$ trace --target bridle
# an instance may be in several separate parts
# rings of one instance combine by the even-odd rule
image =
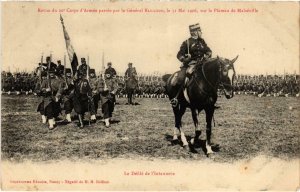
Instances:
[[[220,63],[220,59],[218,60],[219,68],[219,81],[218,83],[219,85],[222,89],[223,90],[225,89],[224,85],[228,87],[233,88],[233,85],[226,83],[222,81],[221,82],[222,76],[221,77],[222,73],[222,64],[225,65],[227,65],[221,62]],[[233,63],[230,63],[228,64],[231,69],[232,67],[234,74],[233,72],[233,77],[232,82],[234,81],[236,74],[235,69]]]
[[[225,64],[221,62],[219,57],[218,60],[217,58],[219,68],[218,73],[219,73],[218,76],[219,76],[217,80],[216,85],[218,85],[223,89],[221,90],[225,90],[225,86],[227,86],[233,88],[233,86],[232,85],[221,81],[222,77],[222,65]],[[218,87],[213,85],[208,79],[205,72],[205,67],[208,62],[204,62],[202,66],[201,67],[201,72],[204,79],[208,84],[213,91],[215,96],[216,94],[217,96]],[[202,88],[201,88],[197,78],[194,78],[195,83],[196,83],[199,88],[201,92],[209,96],[211,96],[211,94],[210,94]],[[234,66],[233,64],[229,64],[232,68],[234,72],[233,77],[234,79],[235,77],[235,71]]]

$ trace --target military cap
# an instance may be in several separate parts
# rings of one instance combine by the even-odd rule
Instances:
[[[61,63],[61,60],[57,60],[57,63]]]
[[[113,63],[109,62],[106,64],[111,66],[112,64]]]
[[[46,59],[46,61],[50,61],[51,57],[49,56],[47,56]]]
[[[130,63],[128,63],[129,66],[133,66],[132,65],[131,61]]]
[[[95,69],[90,69],[89,72],[89,74],[95,74]]]
[[[199,23],[191,25],[189,27],[190,32],[198,30],[202,31],[201,30]]]

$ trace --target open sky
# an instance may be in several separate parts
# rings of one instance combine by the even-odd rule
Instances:
[[[290,73],[299,73],[299,2],[247,2],[243,3],[231,2],[134,2],[123,2],[2,2],[2,40],[2,70],[19,71],[25,70],[30,71],[37,66],[41,59],[41,55],[44,54],[44,58],[52,52],[54,61],[63,59],[66,49],[62,28],[59,17],[60,9],[73,46],[79,58],[89,56],[90,65],[98,71],[101,69],[103,51],[105,56],[105,66],[108,61],[112,62],[117,71],[122,73],[126,70],[128,62],[132,62],[139,73],[147,74],[157,72],[161,74],[173,72],[179,69],[180,63],[176,57],[181,43],[189,37],[188,25],[200,23],[203,33],[203,37],[213,52],[213,56],[219,56],[231,59],[239,54],[239,58],[236,62],[236,69],[239,74],[283,74],[284,71]],[[81,9],[120,11],[115,13],[109,12],[93,13],[80,12]],[[237,9],[257,10],[257,12],[237,13]],[[153,10],[164,10],[164,13],[145,12],[145,8]],[[191,9],[196,9],[199,13],[188,13]],[[144,12],[128,12],[133,9]],[[236,12],[224,12],[232,9],[236,9]],[[67,67],[71,66],[67,57]],[[186,11],[179,13],[179,8]],[[51,12],[54,8],[58,12]]]

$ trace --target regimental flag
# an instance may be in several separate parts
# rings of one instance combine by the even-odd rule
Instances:
[[[78,63],[78,59],[73,47],[71,43],[70,37],[69,36],[64,25],[63,19],[61,15],[60,14],[60,19],[62,24],[64,36],[66,44],[66,47],[69,58],[70,61],[73,74],[74,76],[77,70]]]

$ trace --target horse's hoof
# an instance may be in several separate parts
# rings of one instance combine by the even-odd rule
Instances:
[[[193,137],[190,141],[191,145],[194,145],[195,143],[195,141]]]

